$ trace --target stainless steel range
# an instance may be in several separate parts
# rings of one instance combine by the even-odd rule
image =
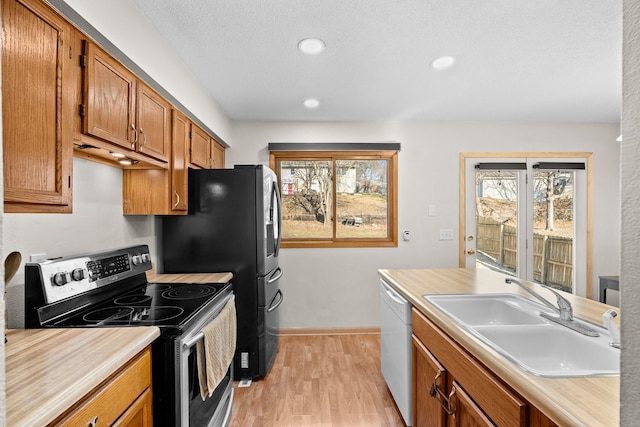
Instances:
[[[25,324],[27,328],[68,327],[116,327],[159,326],[162,335],[152,344],[152,370],[154,426],[225,426],[229,422],[233,397],[233,362],[229,366],[225,377],[218,385],[212,395],[203,400],[201,396],[197,370],[196,345],[203,337],[203,328],[216,318],[233,295],[231,283],[148,283],[145,272],[151,269],[151,260],[147,244],[110,251],[52,259],[25,265]]]

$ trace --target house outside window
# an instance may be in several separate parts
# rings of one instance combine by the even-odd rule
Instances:
[[[340,144],[324,144],[333,150],[310,151],[304,150],[274,150],[278,144],[270,144],[270,166],[277,173],[282,197],[282,247],[397,247],[397,150],[335,150]],[[302,147],[306,144],[295,144]]]

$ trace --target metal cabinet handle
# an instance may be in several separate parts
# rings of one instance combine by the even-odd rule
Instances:
[[[135,149],[135,145],[136,146],[138,139],[138,133],[136,127],[135,129],[135,125],[131,124],[131,127],[134,133],[134,139],[132,143],[131,144],[132,149],[136,150]]]
[[[174,195],[175,193],[176,199],[177,199],[175,205],[174,203],[173,209],[176,209],[180,201],[180,197],[178,192],[174,190]]]
[[[143,130],[144,129],[140,128],[140,133],[143,137],[143,141],[141,145],[140,146],[140,151],[147,143],[147,139],[146,135]]]
[[[98,416],[96,416],[89,422],[88,426],[91,427],[96,427],[98,419]]]
[[[431,397],[437,400],[440,405],[448,415],[453,415],[453,411],[451,409],[450,399],[455,391],[455,387],[452,391],[448,398],[442,391],[439,386],[440,379],[441,375],[441,371],[438,371],[429,390]]]

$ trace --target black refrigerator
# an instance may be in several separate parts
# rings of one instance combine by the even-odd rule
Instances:
[[[273,363],[278,347],[279,323],[279,307],[283,300],[283,294],[279,288],[279,280],[283,272],[278,265],[278,255],[281,236],[281,200],[275,173],[264,165],[238,165],[231,169],[188,170],[189,200],[188,215],[160,217],[158,228],[158,271],[166,273],[195,273],[228,271],[233,273],[232,283],[236,299],[237,325],[237,348],[234,361],[234,378],[256,378],[265,377]]]

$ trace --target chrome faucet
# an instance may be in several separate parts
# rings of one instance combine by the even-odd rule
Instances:
[[[609,333],[611,340],[609,345],[615,348],[620,348],[620,332],[617,326],[613,320],[617,316],[617,312],[611,309],[603,313],[602,320],[604,325],[607,329]]]
[[[514,283],[533,296],[558,314],[558,317],[557,317],[545,312],[541,312],[540,316],[588,336],[596,337],[600,335],[597,331],[582,323],[575,321],[573,317],[573,311],[571,303],[565,298],[549,286],[543,284],[539,285],[551,291],[556,296],[557,302],[557,307],[532,289],[524,285],[518,280],[512,277],[508,277],[504,279],[506,283]]]

